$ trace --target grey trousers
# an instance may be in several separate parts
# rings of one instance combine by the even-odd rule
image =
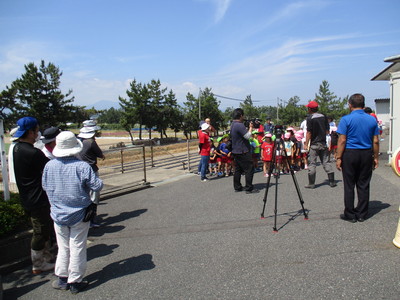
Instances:
[[[309,166],[308,174],[311,175],[316,174],[316,168],[317,158],[319,157],[325,171],[328,174],[333,172],[333,170],[332,166],[330,162],[330,157],[328,149],[326,145],[327,144],[317,143],[316,144],[312,144],[309,151],[309,163],[308,168]]]

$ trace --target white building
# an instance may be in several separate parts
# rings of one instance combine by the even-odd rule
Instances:
[[[385,127],[389,128],[390,120],[390,100],[389,98],[386,98],[382,99],[375,99],[375,112],[378,118],[379,121],[380,119]]]
[[[390,57],[386,58],[383,61],[391,63],[390,65],[370,80],[384,80],[390,82],[390,92],[389,133],[389,148],[388,152],[389,156],[389,163],[391,163],[392,156],[395,151],[400,147],[400,85],[400,55]]]

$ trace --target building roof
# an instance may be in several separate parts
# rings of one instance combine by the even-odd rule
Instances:
[[[394,56],[388,57],[383,60],[386,62],[400,62],[400,55],[398,55]]]
[[[390,102],[390,98],[382,98],[378,99],[375,99],[374,101],[375,103],[380,102],[378,103]]]
[[[390,74],[396,72],[400,71],[400,55],[398,55],[394,56],[388,57],[383,60],[386,62],[391,62],[392,64],[379,73],[370,80],[372,81],[380,80],[384,80],[386,81],[390,80]]]

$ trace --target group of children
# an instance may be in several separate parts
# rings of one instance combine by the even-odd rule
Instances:
[[[305,131],[301,130],[295,131],[293,127],[288,127],[280,138],[279,142],[276,142],[277,137],[272,133],[268,132],[261,132],[257,129],[252,132],[253,136],[249,140],[251,145],[254,171],[257,172],[264,171],[264,177],[269,177],[270,173],[269,171],[275,154],[275,168],[271,171],[283,174],[289,174],[291,165],[294,172],[304,169],[308,169],[308,151],[303,149],[306,141]],[[211,148],[209,166],[209,172],[211,176],[215,175],[220,177],[233,175],[234,169],[234,163],[233,156],[228,146],[229,140],[229,135],[225,134],[217,139],[217,147],[211,138]],[[330,152],[336,157],[336,152],[338,136],[336,127],[331,127],[330,133],[327,137],[327,145]],[[260,160],[262,163],[262,170],[259,165]]]
[[[229,176],[233,175],[233,156],[230,150],[228,149],[229,135],[225,135],[218,138],[217,141],[218,145],[216,147],[212,138],[211,139],[211,147],[209,165],[209,171],[211,176],[217,175],[219,177],[225,176]]]
[[[253,150],[253,155],[254,171],[260,171],[262,170],[258,167],[260,159],[263,164],[264,177],[269,177],[269,172],[275,153],[275,167],[273,172],[278,172],[281,174],[289,174],[291,165],[294,172],[304,169],[308,169],[308,151],[304,149],[306,138],[305,132],[302,130],[295,131],[293,127],[288,127],[280,138],[279,142],[276,142],[277,137],[269,132],[264,133],[257,130],[253,130],[253,136],[250,140]],[[330,152],[336,160],[336,152],[338,139],[337,128],[331,126],[329,135],[327,135],[327,146]]]

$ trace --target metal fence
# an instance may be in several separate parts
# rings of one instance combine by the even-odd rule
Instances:
[[[175,144],[173,152],[168,148],[172,145],[142,145],[115,147],[112,145],[105,145],[101,146],[106,159],[98,161],[99,174],[104,183],[102,194],[112,193],[123,189],[136,188],[141,186],[145,186],[158,181],[161,179],[169,178],[190,172],[197,168],[197,164],[199,160],[199,156],[194,142],[190,143],[189,139],[188,141]],[[11,192],[18,192],[16,184],[10,183],[9,188]],[[0,182],[0,190],[4,191],[4,187],[3,182]]]

